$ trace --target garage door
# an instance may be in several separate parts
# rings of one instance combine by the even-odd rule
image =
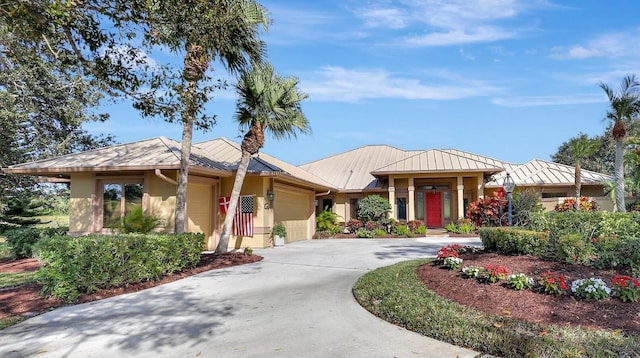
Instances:
[[[280,222],[284,224],[287,230],[286,242],[292,242],[302,240],[310,239],[312,234],[310,225],[312,221],[311,219],[312,213],[311,205],[312,195],[293,190],[288,190],[281,188],[275,188],[274,213],[275,223]]]

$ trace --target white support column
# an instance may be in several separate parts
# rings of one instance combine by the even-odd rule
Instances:
[[[395,186],[394,179],[393,177],[389,177],[388,197],[391,208],[391,218],[396,218],[397,208],[396,209],[395,196]]]
[[[458,175],[457,180],[457,213],[458,218],[463,218],[464,216],[464,190],[463,177]]]
[[[479,174],[477,180],[478,183],[477,188],[477,197],[476,199],[484,198],[484,189],[485,187],[484,178],[483,174]]]
[[[409,178],[408,189],[408,220],[411,221],[416,219],[415,216],[415,193],[414,178],[410,177],[412,178]]]

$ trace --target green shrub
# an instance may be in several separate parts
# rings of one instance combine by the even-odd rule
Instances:
[[[636,277],[640,272],[640,238],[629,238],[605,237],[597,239],[594,245],[597,258],[593,264],[597,267],[603,269],[608,269],[625,268],[630,269]]]
[[[396,236],[409,236],[410,232],[408,227],[405,225],[398,225],[393,228],[392,234]]]
[[[417,235],[424,235],[426,234],[427,230],[426,226],[422,225],[420,225],[414,230],[414,234]]]
[[[387,234],[383,229],[377,228],[374,231],[374,235],[377,236],[386,236]]]
[[[60,227],[58,228],[19,228],[6,231],[3,235],[6,237],[9,248],[13,257],[17,259],[28,258],[33,257],[33,248],[36,243],[43,238],[58,235],[63,235],[68,231],[68,227]]]
[[[515,228],[501,227],[483,227],[479,229],[479,234],[484,248],[489,251],[495,251],[506,254],[520,254],[543,255],[546,253],[549,247],[549,236],[545,233]]]
[[[286,238],[287,234],[286,227],[281,223],[276,223],[272,228],[271,232],[271,236],[276,237],[274,236],[278,236],[282,238]]]
[[[603,212],[600,216],[599,231],[598,233],[600,237],[605,236],[632,237],[640,237],[640,212],[626,213],[613,213]]]
[[[566,234],[555,241],[555,251],[556,257],[560,260],[570,264],[581,264],[588,265],[595,252],[594,246],[590,240],[585,240],[581,234]]]
[[[564,212],[549,212],[549,221],[550,238],[552,242],[567,234],[580,234],[585,240],[589,240],[599,235],[600,225],[603,214],[602,212],[581,212],[568,211]]]
[[[362,228],[357,230],[356,235],[359,238],[373,238],[376,232]],[[386,234],[385,232],[383,235]]]
[[[368,195],[360,201],[358,206],[357,215],[358,219],[364,222],[372,221],[377,222],[383,219],[388,218],[388,215],[391,211],[391,206],[388,200],[383,198],[378,195]]]
[[[317,230],[322,231],[327,231],[331,232],[337,228],[339,231],[338,220],[338,215],[333,212],[328,210],[324,210],[316,216],[316,226]]]
[[[44,238],[36,244],[36,254],[44,264],[37,275],[43,286],[42,293],[70,302],[76,301],[81,294],[93,292],[100,288],[107,288],[147,281],[155,281],[168,274],[180,271],[188,267],[194,267],[199,261],[204,242],[204,234],[186,234],[163,234],[102,236],[94,235],[79,237],[56,236]]]
[[[146,215],[143,213],[142,206],[138,205],[126,213],[123,219],[121,226],[122,232],[127,233],[142,233],[144,234],[149,233],[162,225],[161,219],[155,216],[151,215]]]

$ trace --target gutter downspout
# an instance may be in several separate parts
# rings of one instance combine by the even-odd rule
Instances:
[[[177,181],[174,180],[168,177],[163,174],[162,173],[160,169],[155,169],[155,175],[159,178],[169,183],[176,185],[178,184]]]

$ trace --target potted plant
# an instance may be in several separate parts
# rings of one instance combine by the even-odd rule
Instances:
[[[276,223],[273,227],[271,233],[272,236],[274,241],[274,246],[284,246],[287,233],[286,232],[286,227],[281,223]]]

